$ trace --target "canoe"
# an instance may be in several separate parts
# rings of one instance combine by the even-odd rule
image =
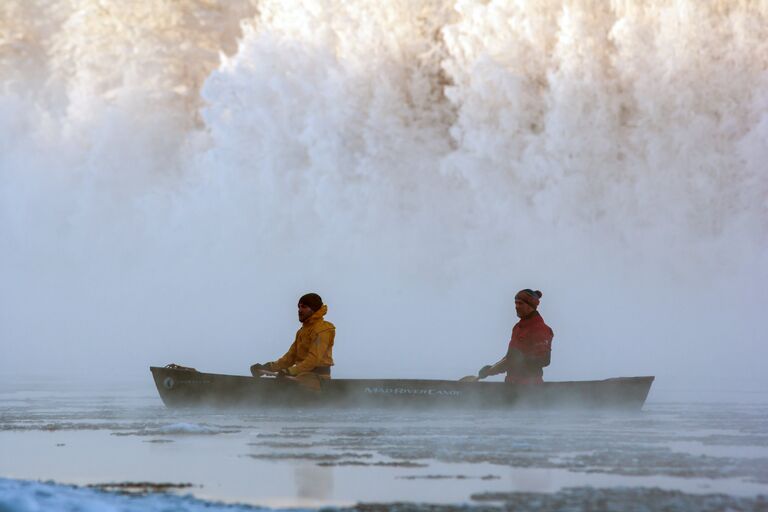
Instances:
[[[464,382],[443,380],[359,379],[315,379],[313,386],[294,379],[286,379],[216,374],[161,367],[150,367],[160,397],[167,407],[237,407],[302,406],[359,407],[363,406],[386,407],[419,407],[475,408],[480,407],[513,408],[552,408],[641,410],[654,379],[653,376],[615,378],[592,381],[548,382],[537,384],[509,384],[502,382]]]

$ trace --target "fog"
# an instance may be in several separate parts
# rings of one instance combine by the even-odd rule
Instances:
[[[297,297],[311,290],[321,294],[337,327],[334,377],[460,378],[503,356],[515,318],[513,296],[522,287],[542,290],[541,314],[556,333],[546,381],[656,374],[656,388],[670,390],[766,390],[768,240],[768,8],[761,2],[635,1],[591,2],[485,1],[233,1],[3,0],[0,4],[0,387],[22,378],[42,377],[102,387],[116,381],[151,387],[148,366],[174,362],[213,372],[247,374],[249,364],[279,358],[294,339]]]

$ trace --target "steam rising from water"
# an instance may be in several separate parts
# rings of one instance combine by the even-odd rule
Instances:
[[[763,386],[768,236],[768,8],[762,3],[638,2],[353,2],[283,0],[252,2],[155,2],[7,0],[0,7],[0,326],[2,374],[41,373],[69,378],[86,371],[148,380],[145,366],[173,361],[211,370],[243,373],[251,362],[279,357],[293,338],[296,296],[318,290],[329,303],[329,319],[338,325],[336,376],[411,376],[457,378],[502,356],[514,317],[511,297],[522,286],[543,289],[542,313],[557,335],[550,379],[656,374],[659,386],[722,386]]]

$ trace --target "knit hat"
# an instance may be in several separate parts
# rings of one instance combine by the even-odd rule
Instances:
[[[524,302],[530,306],[534,309],[536,309],[540,303],[540,299],[543,295],[541,291],[528,289],[524,289],[515,294],[515,300],[520,300]]]
[[[314,293],[309,293],[304,295],[299,299],[298,303],[306,306],[310,308],[314,311],[318,311],[322,307],[323,303],[322,298],[318,294]]]

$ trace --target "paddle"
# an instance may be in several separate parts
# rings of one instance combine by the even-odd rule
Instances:
[[[488,374],[482,377],[478,375],[470,375],[460,378],[458,382],[477,382],[487,377],[488,376],[495,375],[504,371],[507,363],[505,357],[493,364],[485,367],[482,369],[488,369]]]
[[[320,391],[321,385],[319,376],[313,373],[303,373],[296,376],[289,376],[279,372],[273,372],[268,370],[254,369],[255,377],[260,378],[273,378],[277,380],[295,383],[304,388],[314,391]]]

